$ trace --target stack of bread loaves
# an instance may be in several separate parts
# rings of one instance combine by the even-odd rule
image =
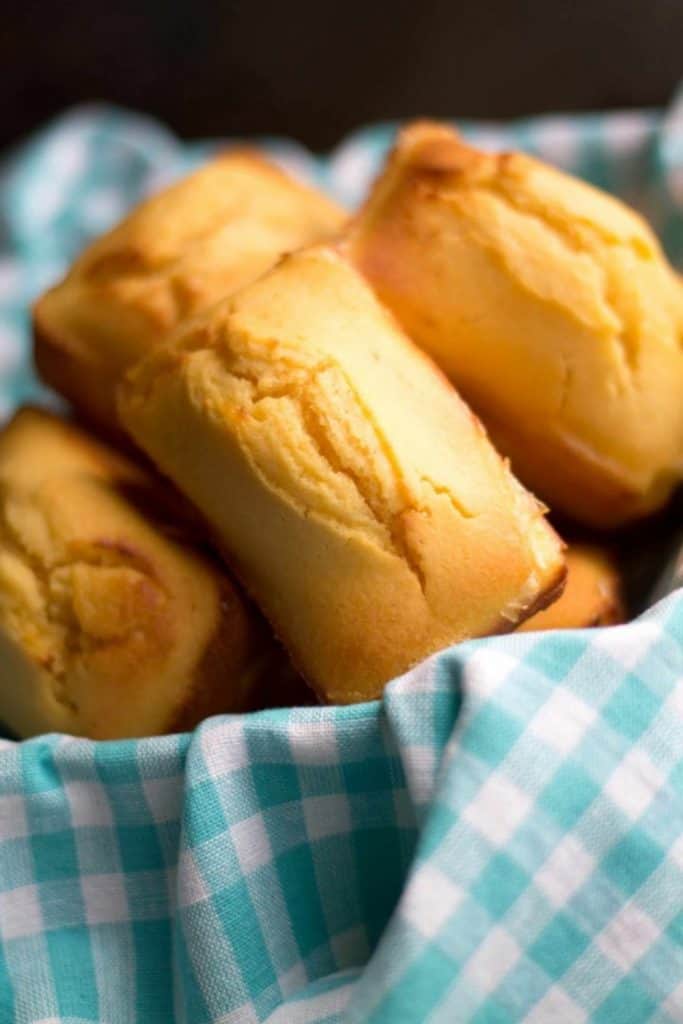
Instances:
[[[0,437],[0,716],[19,736],[54,729],[98,737],[136,736],[192,726],[211,713],[304,699],[305,684],[324,702],[351,702],[376,697],[388,681],[428,655],[457,641],[518,628],[563,628],[618,622],[622,614],[618,571],[599,547],[565,547],[546,519],[546,505],[579,523],[612,528],[663,506],[683,473],[683,287],[641,219],[614,200],[522,155],[489,156],[470,149],[448,127],[424,123],[403,132],[366,204],[351,220],[330,201],[249,152],[233,151],[148,201],[81,255],[63,282],[40,298],[34,311],[36,365],[42,377],[70,401],[80,427],[32,409],[21,410]]]

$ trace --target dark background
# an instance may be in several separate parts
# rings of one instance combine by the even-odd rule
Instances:
[[[546,111],[665,104],[683,70],[683,0],[532,0],[524,3],[507,0],[393,0],[282,2],[238,2],[121,0],[100,4],[78,0],[3,0],[0,22],[0,146],[11,143],[66,106],[86,100],[103,99],[155,114],[185,137],[265,133],[291,135],[314,149],[326,149],[359,123],[419,114],[499,117]]]

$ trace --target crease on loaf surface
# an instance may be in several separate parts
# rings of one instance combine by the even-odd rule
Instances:
[[[175,518],[176,502],[167,500],[163,486],[137,467],[46,412],[24,408],[0,434],[0,719],[21,737],[48,731],[63,731],[99,739],[156,734],[191,727],[208,714],[244,708],[260,678],[277,660],[262,620],[238,592],[225,572],[189,545],[184,525]]]
[[[120,224],[87,247],[62,282],[44,294],[34,306],[35,361],[42,379],[69,399],[82,414],[111,431],[115,423],[114,385],[125,368],[166,337],[180,321],[217,301],[267,270],[284,253],[336,233],[346,218],[343,210],[316,190],[290,177],[255,151],[235,150],[222,154],[194,173],[139,204]]]
[[[413,339],[436,360],[483,419],[499,449],[510,456],[516,473],[553,507],[589,524],[610,527],[641,516],[660,506],[683,475],[683,287],[645,221],[619,201],[532,158],[519,153],[486,154],[467,145],[446,125],[420,121],[402,131],[373,190],[349,229],[345,249]]]
[[[571,543],[566,550],[567,576],[564,590],[557,600],[528,619],[519,627],[520,631],[585,628],[614,625],[625,622],[625,612],[621,576],[613,560],[605,550],[595,545],[580,543]]]
[[[481,425],[434,366],[402,333],[359,275],[332,247],[318,246],[285,258],[273,271],[180,330],[169,344],[151,354],[128,374],[119,392],[119,416],[134,439],[197,505],[213,527],[228,560],[273,625],[302,674],[324,700],[348,702],[377,696],[386,682],[432,652],[464,638],[508,629],[550,599],[565,575],[561,545],[534,498],[519,485],[490,444]]]

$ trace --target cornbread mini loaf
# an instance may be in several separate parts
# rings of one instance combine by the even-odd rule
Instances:
[[[123,370],[166,336],[180,320],[208,306],[264,272],[284,253],[335,233],[346,218],[342,210],[317,191],[294,180],[256,153],[238,150],[219,156],[200,170],[142,203],[119,226],[87,247],[64,280],[41,297],[34,309],[35,359],[39,373],[47,383],[62,393],[82,414],[111,431],[115,426],[114,385]]]
[[[567,567],[567,578],[564,590],[557,600],[528,619],[519,627],[521,631],[582,628],[613,625],[624,621],[624,612],[620,574],[610,556],[601,547],[585,544],[571,544],[566,551]]]
[[[466,145],[448,126],[418,122],[402,132],[384,170],[350,232],[347,251],[412,338],[436,360],[483,419],[498,448],[511,457],[514,471],[551,506],[589,524],[608,527],[639,517],[662,505],[683,473],[683,287],[644,221],[620,202],[532,158],[516,153],[488,154]]]
[[[565,577],[562,547],[534,498],[519,485],[490,444],[482,427],[434,365],[404,336],[358,273],[332,249],[321,245],[285,258],[274,270],[179,331],[175,338],[132,369],[120,390],[119,415],[137,442],[195,503],[211,523],[229,561],[273,625],[303,676],[325,700],[349,702],[376,696],[385,683],[431,652],[467,637],[508,630],[551,598]]]
[[[164,490],[145,473],[49,414],[26,408],[0,433],[0,719],[21,737],[47,731],[63,731],[99,739],[149,735],[191,726],[208,714],[245,708],[253,689],[278,660],[260,617],[245,601],[224,572],[192,549],[176,519],[169,522]]]

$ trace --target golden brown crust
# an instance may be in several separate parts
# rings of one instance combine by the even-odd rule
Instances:
[[[676,473],[669,468],[653,475],[646,493],[625,481],[618,462],[584,449],[572,438],[549,428],[509,421],[502,425],[499,417],[487,400],[481,400],[480,409],[493,443],[510,458],[513,467],[524,467],[524,481],[535,493],[548,495],[552,487],[553,508],[571,511],[571,519],[606,531],[619,524],[636,522],[659,509],[667,500],[676,482]]]
[[[22,737],[43,731],[64,731],[105,739],[165,732],[177,722],[193,726],[204,713],[245,709],[269,657],[278,660],[263,621],[219,568],[195,550],[182,520],[173,520],[178,499],[166,497],[164,486],[126,459],[93,442],[52,415],[25,408],[0,435],[0,717]]]
[[[547,590],[555,586],[562,569],[561,546],[534,499],[518,485],[488,442],[484,430],[432,363],[408,341],[349,264],[333,248],[317,247],[284,259],[273,271],[194,322],[130,373],[120,393],[121,418],[137,442],[201,509],[212,524],[232,566],[266,614],[298,669],[324,700],[345,702],[377,695],[385,682],[433,651],[465,637],[484,634],[503,618],[511,629]]]
[[[67,397],[86,418],[113,434],[116,430],[114,393],[116,381],[126,368],[166,337],[177,324],[266,271],[282,253],[337,232],[346,218],[342,210],[314,189],[297,182],[256,153],[239,148],[219,156],[194,174],[138,205],[121,224],[89,246],[77,260],[64,281],[41,296],[34,308],[35,360],[40,377]]]
[[[349,229],[345,249],[410,335],[441,365],[482,418],[522,479],[553,507],[588,524],[609,527],[645,515],[665,502],[683,472],[683,289],[650,230],[636,214],[612,198],[521,153],[489,154],[470,148],[446,125],[419,123],[403,131],[369,199]]]
[[[521,631],[584,628],[619,624],[625,620],[625,611],[620,574],[608,552],[596,546],[583,544],[572,544],[567,551],[567,583],[563,593],[543,611],[539,611],[519,627]]]
[[[113,394],[107,386],[102,387],[103,372],[99,363],[88,359],[86,354],[72,351],[67,340],[48,327],[50,313],[45,313],[42,300],[38,300],[33,309],[33,359],[36,372],[40,378],[56,391],[76,402],[79,416],[87,423],[96,425],[99,432],[112,439],[119,445],[126,435],[121,431],[116,418],[116,405]]]
[[[568,576],[568,568],[566,562],[557,566],[554,578],[550,579],[545,590],[529,605],[524,608],[518,621],[519,626],[531,618],[543,612],[561,598],[565,590]],[[504,633],[508,631],[508,627],[502,622],[501,627],[497,632]],[[562,545],[563,556],[566,560],[567,554],[566,545]]]
[[[167,732],[181,732],[189,730],[208,717],[230,711],[243,711],[250,710],[259,691],[271,677],[280,677],[291,671],[286,656],[273,641],[269,631],[258,612],[245,597],[238,593],[233,585],[227,581],[220,586],[220,618],[202,656],[197,662],[186,697],[168,727]],[[238,674],[234,675],[230,700],[226,701],[225,682],[229,679],[231,666],[240,666]]]

